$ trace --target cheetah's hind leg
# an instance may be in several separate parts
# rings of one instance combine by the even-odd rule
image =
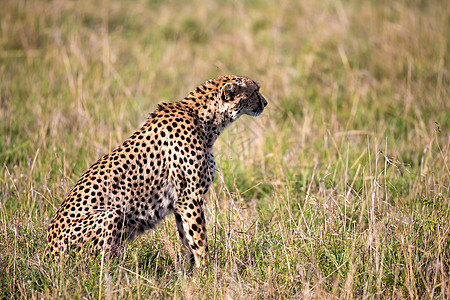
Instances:
[[[99,254],[103,252],[109,257],[119,257],[123,249],[123,245],[128,236],[125,232],[124,218],[115,211],[109,211],[98,211],[90,212],[78,218],[69,219],[67,222],[61,222],[65,225],[58,230],[53,227],[50,229],[47,237],[47,256],[51,256],[66,255],[73,252],[88,253],[92,253]]]

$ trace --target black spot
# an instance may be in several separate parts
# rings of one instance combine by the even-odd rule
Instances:
[[[179,214],[175,214],[175,219],[178,221],[176,222],[181,222],[181,216]]]

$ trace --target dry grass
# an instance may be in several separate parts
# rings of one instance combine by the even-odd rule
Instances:
[[[447,298],[450,293],[449,123],[449,6],[443,1],[280,1],[113,1],[37,1],[3,0],[0,13],[0,298],[199,298]],[[154,231],[130,244],[121,261],[76,258],[66,265],[44,261],[42,256],[46,226],[69,189],[90,164],[130,135],[159,102],[179,99],[204,80],[228,73],[246,76],[258,80],[270,104],[261,118],[244,117],[228,129],[214,147],[219,175],[209,195],[207,212],[211,259],[209,267],[187,275],[172,217]]]

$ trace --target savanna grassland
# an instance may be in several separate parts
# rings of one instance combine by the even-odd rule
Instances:
[[[450,217],[449,180],[450,108],[449,83],[450,7],[446,1],[363,1],[353,0],[293,1],[39,1],[5,0],[0,2],[0,298],[232,298],[367,298],[424,299],[447,298],[450,293]],[[179,100],[205,80],[226,74],[244,75],[258,81],[269,104],[261,118],[242,117],[225,131],[215,145],[217,176],[208,196],[207,212],[210,258],[209,267],[188,272],[172,216],[166,219],[157,229],[128,244],[120,260],[76,257],[64,263],[44,260],[46,226],[78,177],[99,157],[117,146],[137,129],[159,102]]]

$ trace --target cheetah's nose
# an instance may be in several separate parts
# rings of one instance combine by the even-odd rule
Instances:
[[[262,99],[262,103],[264,107],[266,107],[268,103],[266,99],[262,96],[261,97]]]

